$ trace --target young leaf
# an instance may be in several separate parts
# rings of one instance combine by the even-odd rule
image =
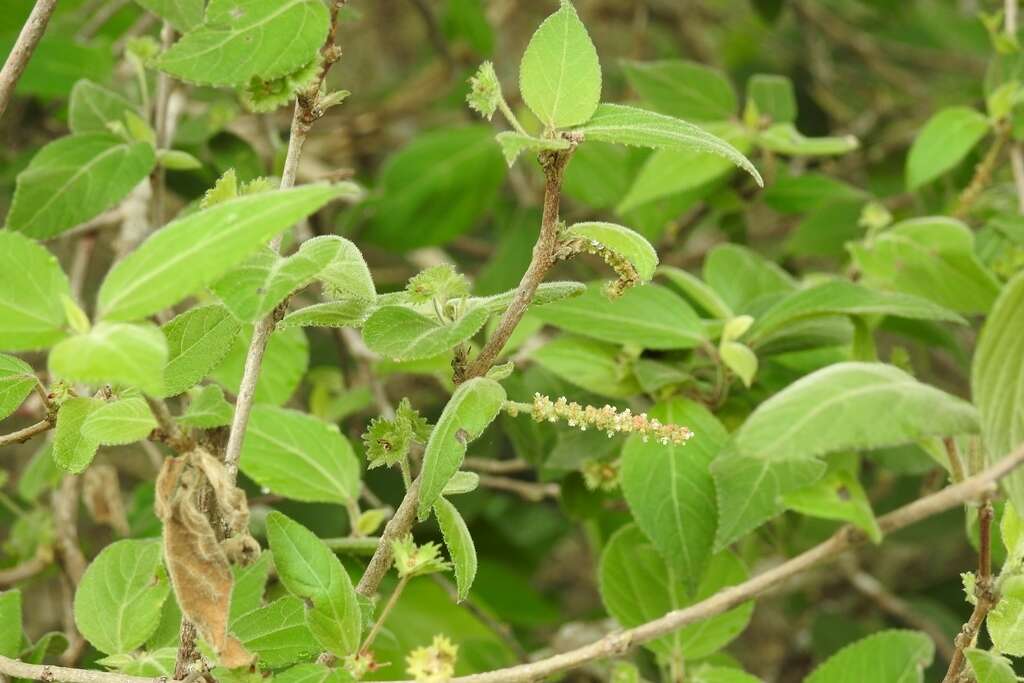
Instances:
[[[22,607],[21,592],[17,589],[0,592],[0,656],[11,658],[17,658],[21,651],[22,635]]]
[[[1002,458],[1024,442],[1024,404],[1020,399],[1020,388],[1024,382],[1024,338],[1021,334],[1024,324],[1024,274],[1019,274],[1005,285],[983,327],[978,339],[972,366],[971,383],[974,402],[978,408],[985,447],[992,463]],[[1017,510],[1024,510],[1024,474],[1014,471],[1002,483]]]
[[[275,683],[349,683],[352,679],[350,674],[342,668],[331,668],[321,663],[297,664],[296,665],[274,675]]]
[[[529,42],[520,63],[519,85],[523,100],[547,129],[563,128],[584,123],[591,117],[599,103],[601,91],[601,69],[596,50],[574,7],[568,0],[561,0],[561,7],[540,25]]]
[[[680,60],[661,60],[648,62],[626,61],[622,63],[623,72],[627,80],[646,105],[663,114],[695,121],[721,121],[731,118],[737,113],[738,103],[736,92],[729,80],[719,71],[699,63]]]
[[[587,289],[583,283],[567,281],[569,282],[549,282],[541,283],[536,292],[530,306],[540,306],[564,299],[579,296]],[[510,290],[502,293],[486,297],[473,297],[469,299],[469,305],[484,306],[492,315],[504,312],[514,299],[515,290]]]
[[[713,557],[706,571],[699,579],[699,586],[692,598],[675,589],[681,578],[678,570],[667,563],[635,524],[627,524],[616,531],[606,545],[601,557],[599,572],[601,597],[608,611],[624,627],[631,627],[660,617],[672,610],[682,608],[708,597],[727,587],[747,580],[747,570],[736,556],[727,551]],[[754,604],[746,602],[722,614],[687,626],[643,645],[665,659],[674,657],[696,660],[713,654],[731,641],[743,631],[750,619]]]
[[[149,174],[156,162],[153,146],[142,142],[129,143],[109,133],[87,133],[64,137],[48,144],[35,155],[27,168],[18,175],[16,189],[6,221],[6,228],[40,239],[52,237],[96,216],[115,205]]]
[[[18,408],[32,391],[38,381],[32,368],[22,360],[13,356],[0,354],[0,419],[6,418]]]
[[[579,337],[565,335],[545,344],[531,353],[530,358],[551,373],[577,386],[610,398],[627,398],[636,394],[640,388],[623,358],[619,346]]]
[[[267,315],[292,292],[306,286],[337,257],[348,250],[349,242],[342,237],[327,235],[305,241],[294,255],[282,258],[269,249],[264,249],[231,271],[211,286],[213,293],[217,295],[236,318],[244,322],[253,322]]]
[[[758,145],[764,149],[780,154],[791,156],[801,156],[805,157],[841,155],[857,149],[859,145],[857,138],[851,135],[836,137],[823,137],[809,138],[803,135],[790,123],[779,123],[758,133],[757,138]]]
[[[372,276],[361,252],[355,244],[341,237],[332,236],[336,250],[328,263],[316,277],[325,285],[328,294],[333,298],[348,299],[353,298],[368,302],[375,300],[376,292]]]
[[[269,80],[290,74],[314,59],[327,36],[330,20],[326,6],[317,0],[212,0],[207,7],[203,24],[188,32],[157,59],[156,66],[176,77],[189,82],[203,85],[244,85],[253,77]]]
[[[272,237],[318,209],[341,192],[323,183],[246,196],[219,204],[176,220],[151,236],[137,249],[115,265],[107,274],[98,294],[98,311],[101,317],[110,320],[132,320],[144,317],[172,305],[201,288],[210,284]]]
[[[999,283],[975,255],[973,234],[967,226],[956,220],[943,217],[926,217],[901,222],[870,241],[849,246],[854,262],[869,283],[929,299],[942,306],[963,313],[986,313],[999,292]]]
[[[498,414],[506,398],[505,392],[501,385],[491,379],[476,377],[465,382],[458,387],[447,404],[431,434],[425,449],[420,480],[418,515],[421,519],[425,518],[451,478],[461,467],[468,443],[478,438]]]
[[[711,559],[717,516],[714,483],[708,468],[728,438],[728,432],[714,416],[699,404],[685,399],[676,399],[654,406],[648,414],[666,423],[685,425],[696,435],[683,446],[665,445],[651,441],[646,442],[637,435],[631,436],[622,451],[620,481],[624,497],[638,526],[653,543],[692,594]]]
[[[285,316],[278,325],[279,330],[290,327],[363,327],[372,307],[366,300],[354,298],[343,300],[316,304],[293,311]]]
[[[934,654],[934,645],[931,639],[923,633],[911,631],[888,630],[878,632],[845,647],[831,657],[804,679],[804,683],[859,683],[865,681],[885,681],[889,683],[923,683],[925,669],[931,664]]]
[[[657,274],[663,276],[679,289],[694,303],[713,318],[727,320],[734,317],[734,313],[727,303],[709,286],[698,277],[682,269],[671,266],[662,266],[657,269]]]
[[[446,546],[451,557],[457,584],[458,598],[460,602],[467,597],[476,575],[477,569],[477,556],[472,537],[465,522],[455,506],[443,497],[439,497],[433,508]]]
[[[963,107],[949,107],[934,114],[919,132],[912,145],[907,158],[906,173],[907,188],[913,191],[937,178],[959,164],[990,129],[990,123],[984,115],[971,108]]]
[[[566,238],[578,237],[596,243],[628,261],[636,271],[642,282],[647,282],[652,278],[658,263],[657,253],[648,241],[642,236],[634,231],[619,225],[605,222],[585,222],[571,225],[563,232]]]
[[[211,384],[202,387],[189,403],[188,408],[178,420],[184,425],[206,429],[230,424],[234,411],[233,406],[225,399],[223,391],[219,385]]]
[[[307,370],[309,359],[309,345],[302,328],[291,327],[273,332],[267,346],[254,398],[254,403],[284,404],[294,394]],[[250,342],[251,330],[243,330],[237,335],[234,343],[221,364],[211,371],[210,377],[224,386],[227,391],[237,393],[244,370],[245,359]]]
[[[164,396],[175,396],[193,386],[222,361],[236,339],[240,326],[224,306],[209,305],[189,309],[164,325],[162,329],[167,341],[168,359],[164,369]]]
[[[108,124],[123,121],[126,112],[138,113],[135,105],[119,94],[102,87],[88,80],[79,80],[71,90],[68,117],[68,123],[72,133],[99,133],[110,134]]]
[[[531,310],[529,315],[565,330],[604,341],[623,344],[632,344],[652,349],[685,349],[697,346],[705,335],[699,319],[685,300],[664,287],[649,284],[629,289],[620,297],[612,301],[603,294],[600,285],[591,285],[581,296],[556,302]]]
[[[584,135],[585,140],[601,141],[634,146],[670,149],[693,150],[724,157],[753,176],[759,185],[763,185],[763,180],[751,162],[730,144],[695,125],[679,119],[624,105],[601,104],[587,123],[576,130]]]
[[[253,410],[240,461],[241,470],[260,485],[278,494],[299,501],[343,503],[359,495],[359,465],[348,442],[340,433],[335,425],[326,423],[305,413],[267,405],[256,405]]]
[[[719,347],[719,353],[725,366],[739,377],[745,386],[749,388],[758,370],[758,360],[756,354],[747,346],[741,342],[723,340]]]
[[[160,620],[162,606],[168,595],[170,588],[161,560],[161,545],[157,540],[120,540],[104,548],[86,570],[76,591],[74,601],[74,618],[79,631],[94,647],[107,654],[120,654],[130,652],[143,644],[156,629]]]
[[[1019,680],[1015,673],[1011,662],[998,654],[972,647],[965,650],[966,658],[978,683],[1018,683]]]
[[[843,315],[886,315],[914,319],[949,321],[965,324],[964,320],[958,315],[925,299],[909,295],[878,291],[843,280],[833,280],[788,294],[758,317],[750,333],[752,341],[763,339],[797,321],[820,316]]]
[[[539,138],[515,132],[507,131],[498,134],[496,137],[508,166],[512,166],[520,154],[526,151],[539,152],[545,150],[561,150],[568,149],[569,141],[559,138]]]
[[[70,296],[69,283],[56,258],[46,249],[25,236],[5,230],[0,232],[0,270],[4,275],[0,280],[0,350],[32,350],[48,347],[66,336],[63,297]]]
[[[104,445],[115,445],[132,443],[144,439],[158,426],[146,401],[138,396],[105,403],[89,413],[81,427],[82,439]]]
[[[103,404],[101,400],[85,397],[74,397],[66,400],[61,406],[58,412],[52,454],[54,462],[62,469],[74,473],[82,472],[91,462],[99,445],[97,441],[86,439],[82,432],[82,427],[89,415]]]
[[[951,436],[978,432],[977,411],[969,403],[915,379],[896,367],[878,363],[845,362],[831,365],[803,377],[758,406],[734,435],[739,452],[771,460],[813,457],[845,449],[870,449],[913,442],[929,436]]]
[[[231,630],[245,648],[258,656],[261,668],[271,669],[283,667],[309,658],[313,636],[306,624],[305,608],[301,598],[286,596],[232,619]]]
[[[160,329],[149,323],[131,324],[102,322],[93,327],[88,334],[74,336],[58,343],[50,352],[48,363],[50,372],[54,375],[68,380],[90,383],[117,383],[140,388],[151,395],[158,396],[163,393],[163,371],[168,355],[166,339]]]
[[[372,350],[388,358],[401,361],[415,360],[435,356],[449,350],[473,337],[483,326],[490,315],[484,307],[472,307],[453,322],[442,324],[405,306],[382,306],[367,319],[362,330],[367,346]]]
[[[857,477],[856,469],[846,467],[844,463],[810,486],[785,494],[783,498],[786,507],[805,515],[827,519],[847,521],[862,529],[873,542],[879,543],[883,535],[878,525],[866,492]]]
[[[290,593],[306,600],[306,623],[320,644],[334,654],[343,657],[353,653],[359,645],[362,616],[357,597],[348,575],[337,558],[320,539],[301,525],[275,510],[267,518],[267,538],[273,554],[279,578]]]

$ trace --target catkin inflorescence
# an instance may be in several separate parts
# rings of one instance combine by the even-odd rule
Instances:
[[[635,433],[640,434],[645,442],[652,438],[664,445],[683,445],[693,436],[693,432],[685,426],[661,423],[658,419],[649,417],[646,413],[633,414],[628,408],[620,412],[609,404],[599,408],[591,405],[582,406],[578,403],[569,401],[564,397],[560,397],[553,401],[546,395],[535,393],[530,416],[538,422],[554,422],[564,419],[568,425],[584,431],[591,427],[606,432],[609,437],[619,433],[626,434]]]

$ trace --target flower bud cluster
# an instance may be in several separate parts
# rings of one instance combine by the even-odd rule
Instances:
[[[620,412],[608,404],[600,408],[591,405],[583,406],[575,402],[570,402],[564,397],[560,397],[553,401],[547,396],[535,393],[531,414],[534,420],[541,422],[556,422],[563,419],[569,426],[585,431],[591,427],[606,432],[609,437],[619,433],[624,434],[636,433],[641,435],[644,442],[652,438],[663,445],[683,445],[694,435],[689,429],[680,425],[662,423],[655,418],[651,418],[645,413],[633,414],[628,408]]]
[[[442,683],[453,677],[458,648],[450,639],[442,635],[436,635],[431,645],[416,648],[406,657],[407,671],[418,683]]]

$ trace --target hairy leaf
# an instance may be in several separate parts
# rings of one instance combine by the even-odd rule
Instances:
[[[890,683],[920,683],[924,681],[924,670],[932,661],[934,654],[934,645],[931,639],[921,632],[890,630],[876,633],[843,648],[816,669],[805,679],[805,683],[858,683],[862,681],[886,681]]]
[[[4,275],[0,280],[0,348],[7,350],[30,350],[48,347],[66,336],[64,298],[70,296],[69,283],[56,258],[43,247],[25,236],[5,230],[0,232],[0,270]]]
[[[409,308],[401,306],[382,306],[367,319],[362,330],[367,346],[372,350],[388,358],[401,361],[428,358],[443,353],[468,340],[480,330],[489,317],[488,309],[481,307],[472,307],[454,321],[442,324]]]
[[[758,133],[757,138],[757,144],[762,148],[779,154],[808,157],[841,155],[857,149],[860,142],[852,135],[837,137],[818,137],[810,138],[803,135],[790,123],[781,123],[770,127]]]
[[[73,473],[81,472],[90,464],[99,445],[98,441],[87,439],[81,430],[89,415],[104,404],[101,400],[85,397],[74,397],[64,401],[58,412],[53,443],[53,460],[61,468]]]
[[[38,381],[32,367],[20,359],[13,356],[0,354],[0,419],[6,418],[20,406],[36,385]]]
[[[464,520],[455,506],[443,497],[439,497],[434,505],[434,511],[453,565],[456,578],[459,601],[465,600],[476,576],[478,565],[476,551],[471,534]]]
[[[565,230],[564,235],[569,238],[579,238],[590,241],[625,259],[633,266],[642,282],[650,281],[658,264],[658,256],[651,244],[642,236],[629,228],[606,222],[585,222],[571,225]]]
[[[79,80],[72,89],[69,104],[68,123],[72,133],[99,133],[110,134],[108,123],[123,122],[126,112],[138,113],[138,108],[123,96],[88,80]]]
[[[250,611],[232,620],[231,630],[246,648],[257,655],[261,668],[275,669],[309,659],[313,649],[311,642],[313,636],[306,624],[305,608],[301,599],[286,595],[265,606]]]
[[[81,428],[83,439],[105,445],[129,444],[144,439],[157,427],[157,422],[144,398],[134,397],[106,403],[89,413]]]
[[[200,388],[190,401],[187,409],[177,421],[187,426],[207,429],[231,424],[234,408],[226,399],[222,388],[214,383]]]
[[[507,163],[511,167],[521,153],[528,151],[537,152],[548,150],[561,150],[568,149],[569,141],[559,138],[539,138],[515,132],[507,131],[498,134],[496,138]]]
[[[98,323],[86,334],[73,336],[58,343],[51,351],[48,362],[50,371],[53,375],[69,380],[96,384],[111,382],[137,387],[156,397],[163,393],[163,379],[161,371],[167,360],[167,344],[163,333],[154,325],[147,323],[132,324],[122,323]]]
[[[162,329],[167,341],[168,359],[164,369],[164,396],[176,396],[196,384],[225,358],[241,327],[224,306],[208,305],[190,309],[165,324]]]

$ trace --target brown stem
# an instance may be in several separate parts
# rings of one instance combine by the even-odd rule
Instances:
[[[542,153],[540,159],[545,175],[545,190],[540,234],[534,247],[531,261],[518,286],[512,301],[504,313],[496,329],[479,354],[465,371],[462,379],[469,379],[486,374],[511,336],[532,301],[536,291],[556,259],[555,253],[558,243],[559,213],[561,188],[565,170],[573,150],[569,149]]]
[[[37,435],[45,432],[54,427],[54,422],[47,418],[36,423],[30,426],[5,435],[0,435],[0,447],[6,446],[18,443],[23,443],[28,440]]]
[[[505,491],[519,496],[525,500],[537,503],[545,498],[558,498],[560,491],[558,484],[552,483],[523,481],[518,479],[485,473],[479,473],[479,484],[484,487]]]
[[[385,622],[387,617],[393,609],[411,577],[407,575],[401,578],[371,628],[359,650],[360,654],[364,654],[368,652],[380,630]]]
[[[415,520],[420,484],[420,480],[417,476],[408,489],[401,503],[393,516],[386,525],[376,549],[368,565],[356,587],[356,591],[363,596],[370,597],[375,593],[381,581],[391,566],[392,556],[392,541],[402,538],[409,532]]]
[[[37,0],[12,49],[0,73],[0,118],[5,112],[16,85],[25,69],[30,58],[43,35],[56,6],[58,0]]]
[[[10,586],[36,575],[48,567],[52,559],[49,548],[41,546],[32,558],[12,567],[0,570],[0,589]]]
[[[1004,146],[1010,137],[1011,127],[1007,121],[997,123],[996,134],[991,145],[983,158],[976,167],[975,172],[970,182],[960,195],[952,217],[962,218],[967,215],[984,189],[990,184],[995,167]]]
[[[989,613],[996,605],[999,599],[993,589],[991,569],[991,529],[994,513],[990,499],[985,497],[979,511],[979,551],[978,568],[975,584],[975,605],[971,615],[954,640],[955,650],[942,683],[957,683],[965,662],[965,650],[973,645],[984,622]]]

